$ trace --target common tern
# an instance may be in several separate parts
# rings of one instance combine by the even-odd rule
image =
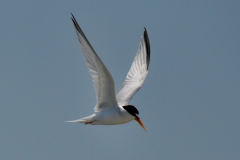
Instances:
[[[130,100],[134,95],[142,86],[147,76],[149,67],[150,57],[150,44],[147,31],[144,26],[144,32],[141,38],[140,44],[136,55],[130,69],[124,82],[120,90],[116,96],[114,86],[114,81],[110,73],[99,57],[96,53],[83,32],[72,13],[72,17],[71,18],[73,23],[76,30],[77,37],[80,43],[81,48],[88,67],[93,80],[97,101],[97,103],[94,109],[94,113],[90,116],[67,122],[76,122],[94,125],[110,125],[123,124],[135,120],[139,123],[144,130],[146,129],[139,116],[139,112],[134,106],[129,104]]]

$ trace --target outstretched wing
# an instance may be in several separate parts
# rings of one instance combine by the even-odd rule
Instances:
[[[138,90],[140,89],[144,82],[147,76],[148,72],[149,65],[150,59],[150,44],[146,28],[144,28],[144,34],[142,38],[139,46],[138,51],[135,57],[131,67],[123,84],[121,89],[120,90],[117,95],[117,98],[118,104],[122,106],[125,105],[129,104],[129,103],[131,99]]]
[[[72,18],[71,18],[76,30],[77,36],[80,43],[81,48],[91,75],[92,76],[96,94],[97,100],[97,104],[95,108],[94,109],[96,112],[99,111],[112,108],[117,106],[117,103],[115,95],[114,83],[113,79],[111,75],[101,60],[96,53],[84,34],[73,15],[72,13]]]

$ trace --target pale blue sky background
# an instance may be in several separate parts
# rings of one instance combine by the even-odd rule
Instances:
[[[148,159],[181,160],[240,160],[240,154],[240,65],[240,2],[236,0],[224,1],[205,0],[199,1],[166,1],[155,0],[149,1],[91,1],[46,1],[14,0],[16,1],[2,1],[0,5],[0,132],[0,160],[41,160],[45,159],[54,160],[100,159],[111,160],[133,159],[144,160]],[[151,53],[150,72],[142,89],[136,94],[131,103],[136,106],[147,129],[146,133],[135,121],[124,125],[108,126],[96,126],[66,123],[63,121],[76,119],[92,114],[96,101],[92,81],[79,46],[70,17],[72,12],[91,43],[112,74],[115,80],[116,90],[120,88],[137,51],[144,25],[148,31],[151,44]]]

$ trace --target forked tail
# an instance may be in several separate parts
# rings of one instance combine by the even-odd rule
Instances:
[[[65,122],[74,122],[83,123],[87,124],[93,121],[93,119],[94,115],[93,115],[79,119],[75,120],[67,121]]]
[[[82,123],[86,123],[86,120],[79,119],[77,120],[65,121],[66,122],[75,122]]]

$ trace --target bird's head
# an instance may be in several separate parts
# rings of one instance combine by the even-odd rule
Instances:
[[[136,121],[140,124],[142,128],[146,131],[146,129],[140,118],[138,117],[139,113],[137,109],[132,105],[127,105],[122,107],[124,108],[124,109],[135,118]]]

